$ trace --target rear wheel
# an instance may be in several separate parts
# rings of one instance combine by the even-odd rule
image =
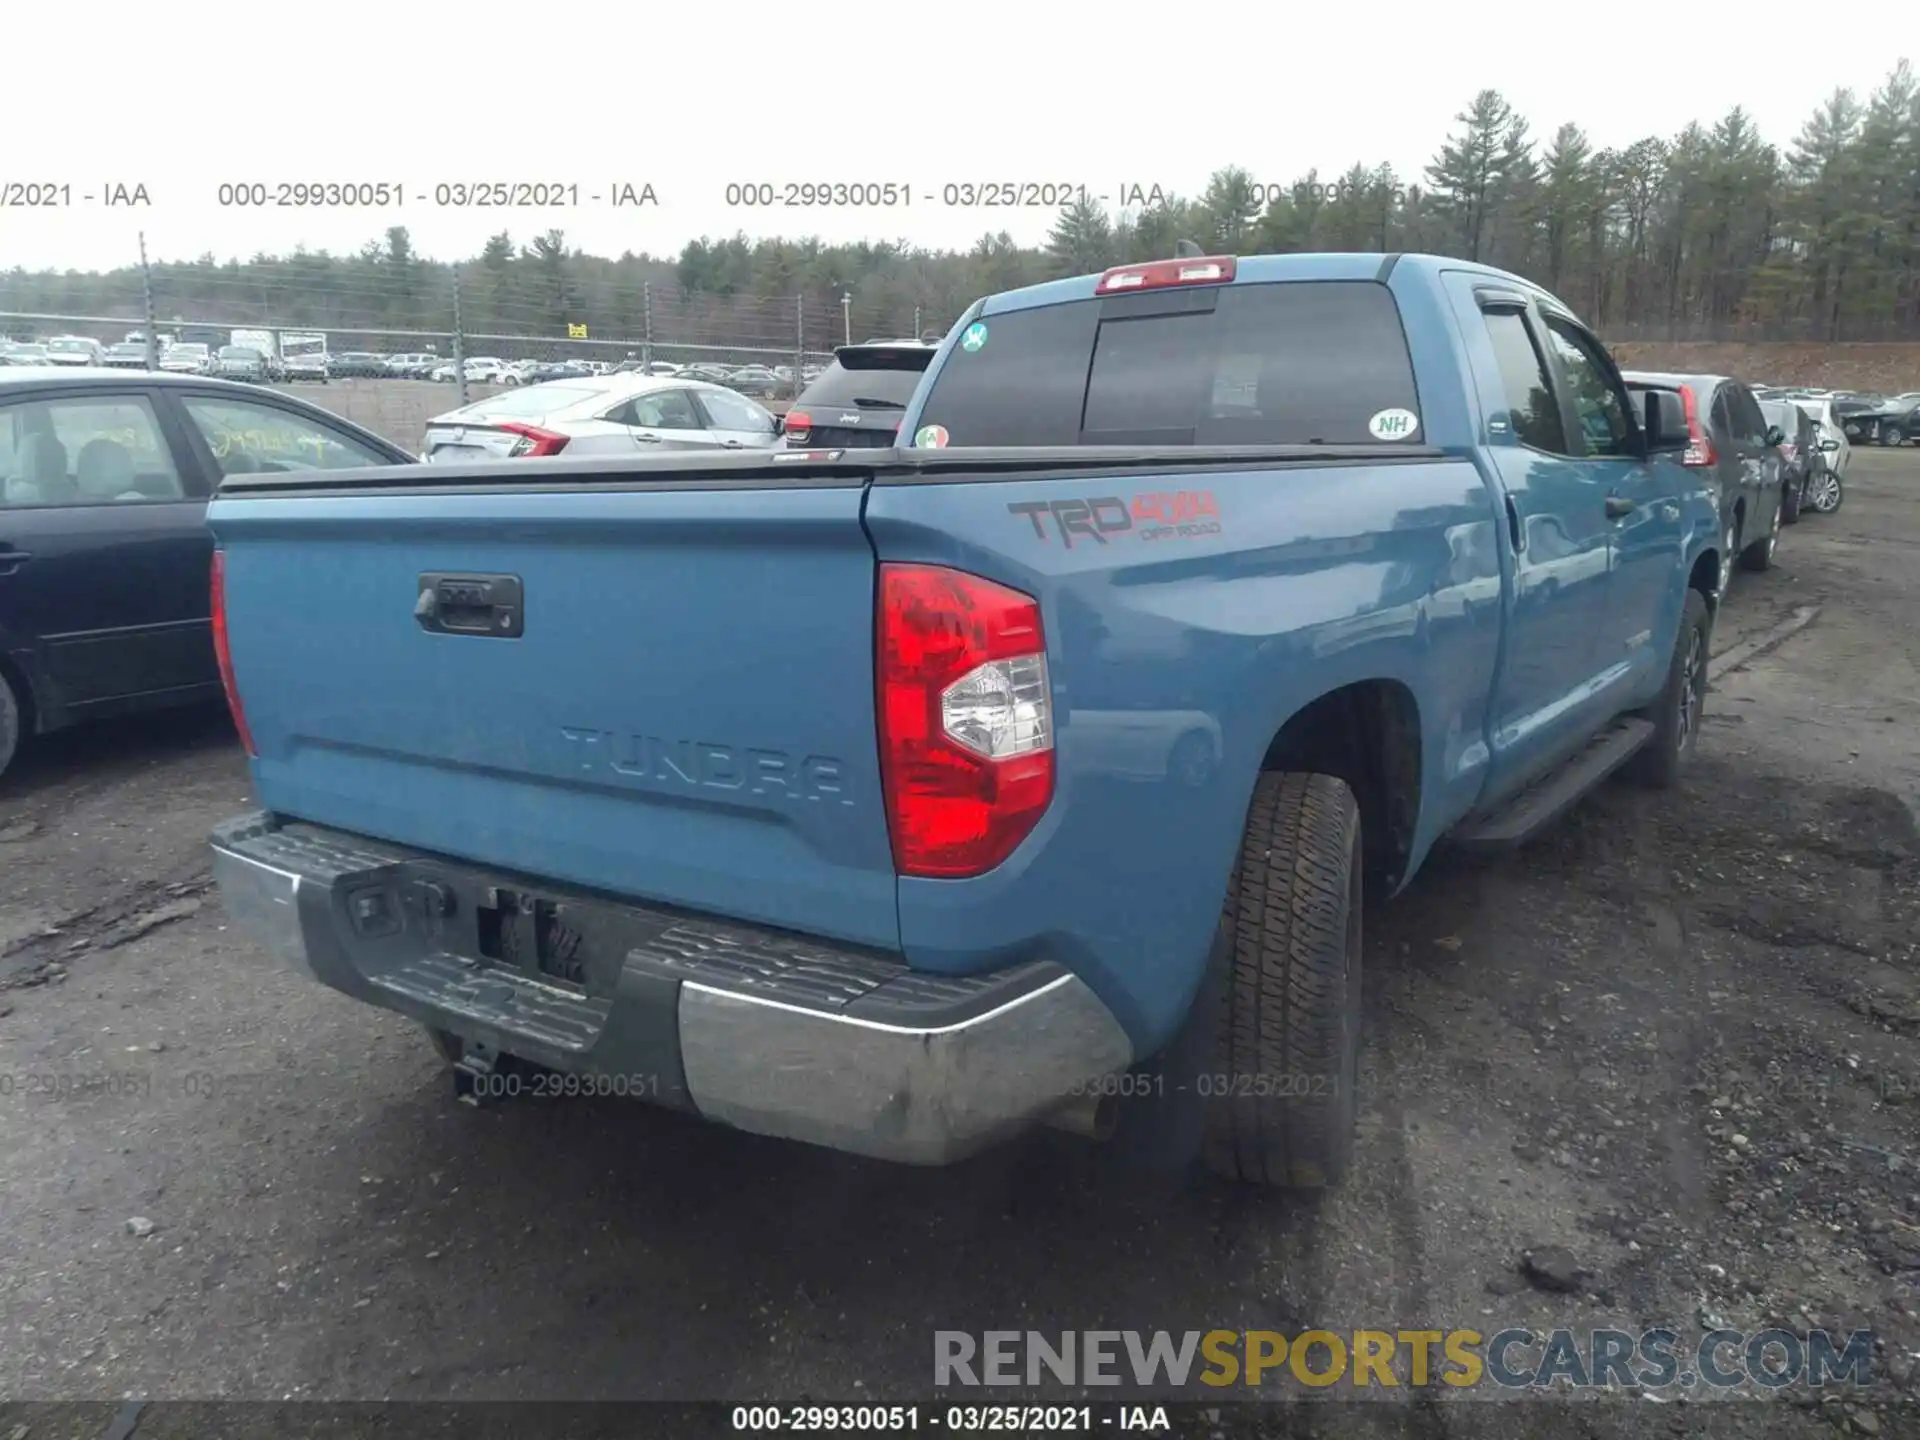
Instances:
[[[1777,499],[1769,515],[1766,529],[1762,537],[1747,546],[1740,557],[1742,567],[1751,572],[1764,572],[1770,568],[1776,551],[1783,515],[1784,497]]]
[[[1906,443],[1907,437],[1900,425],[1888,425],[1882,427],[1879,438],[1882,445],[1893,447],[1899,447]]]
[[[1725,523],[1721,538],[1716,596],[1724,597],[1730,587],[1736,556],[1735,547],[1737,532],[1734,519],[1729,518]]]
[[[1230,1179],[1280,1188],[1319,1189],[1338,1183],[1352,1160],[1361,1003],[1362,828],[1357,801],[1345,782],[1327,775],[1270,772],[1259,777],[1227,906],[1231,953],[1217,1013],[1212,1065],[1196,1079],[1207,1104],[1205,1155],[1210,1169]]]
[[[1796,483],[1788,483],[1783,493],[1783,503],[1780,517],[1782,524],[1797,524],[1808,482],[1804,478]]]
[[[24,725],[24,708],[5,673],[0,672],[0,776],[4,776],[19,747]]]
[[[1656,788],[1673,788],[1697,745],[1703,715],[1711,647],[1712,615],[1704,595],[1689,587],[1666,682],[1660,697],[1644,714],[1655,724],[1655,733],[1632,761],[1633,775],[1643,783]]]
[[[1809,494],[1809,507],[1816,513],[1824,515],[1832,514],[1840,508],[1843,498],[1843,483],[1837,474],[1827,470],[1816,480]]]

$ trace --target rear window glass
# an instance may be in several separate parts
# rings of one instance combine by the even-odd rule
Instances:
[[[980,342],[953,351],[935,381],[921,422],[943,427],[956,446],[1111,444],[1377,444],[1376,424],[1397,410],[1419,415],[1413,372],[1396,304],[1386,286],[1372,282],[1301,282],[1295,281],[1102,298],[984,317]],[[1417,440],[1418,429],[1388,422],[1384,434]]]
[[[905,409],[924,373],[927,363],[923,360],[912,368],[897,368],[893,366],[865,366],[850,368],[836,361],[807,386],[795,404],[799,408],[814,407],[874,408],[873,401],[880,406]]]

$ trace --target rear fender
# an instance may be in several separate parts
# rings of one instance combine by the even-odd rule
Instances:
[[[1393,681],[1419,700],[1422,789],[1406,850],[1415,862],[1450,815],[1467,810],[1485,779],[1485,714],[1497,657],[1502,589],[1498,532],[1486,487],[1469,461],[1211,470],[1175,477],[1145,475],[878,485],[869,492],[865,519],[880,560],[952,565],[1034,595],[1041,601],[1055,705],[1058,776],[1053,804],[1032,834],[999,868],[975,879],[898,881],[902,948],[916,968],[962,974],[1045,956],[1073,968],[1115,1012],[1141,1056],[1154,1053],[1178,1030],[1202,977],[1259,770],[1287,721],[1330,692],[1364,681]],[[1219,512],[1217,527],[1120,523],[1141,497],[1204,490]],[[1038,530],[1034,506],[1097,496],[1112,527],[1105,539],[1065,546],[1051,518]]]

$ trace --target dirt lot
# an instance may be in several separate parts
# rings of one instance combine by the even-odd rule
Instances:
[[[71,733],[41,747],[0,792],[0,1155],[0,1395],[23,1401],[116,1397],[878,1399],[928,1395],[934,1329],[1477,1327],[1874,1329],[1877,1385],[1819,1405],[1798,1388],[1768,1402],[1579,1405],[1612,1433],[1919,1434],[1914,1355],[1920,1351],[1920,730],[1920,454],[1859,451],[1844,510],[1788,530],[1773,573],[1741,577],[1716,641],[1723,658],[1698,767],[1679,798],[1610,786],[1538,846],[1495,864],[1438,858],[1407,895],[1369,917],[1368,1035],[1357,1173],[1316,1207],[1218,1188],[1123,1184],[1086,1143],[1050,1134],[946,1172],[908,1171],[735,1134],[617,1101],[462,1107],[414,1028],[296,979],[232,934],[207,880],[205,832],[249,802],[246,773],[222,716],[185,716]],[[1312,1433],[1583,1434],[1558,1401],[1492,1406],[1431,1400],[1324,1412]],[[1518,1273],[1523,1250],[1569,1250],[1571,1291],[1544,1290]],[[29,1076],[123,1076],[122,1093],[26,1095]],[[1745,647],[1809,605],[1814,621],[1770,650]]]

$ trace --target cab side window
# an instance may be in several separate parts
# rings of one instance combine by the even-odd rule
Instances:
[[[1506,406],[1503,417],[1523,444],[1555,455],[1569,454],[1560,408],[1552,390],[1544,357],[1536,346],[1529,324],[1517,310],[1485,311],[1484,320],[1498,364]]]
[[[0,409],[0,508],[149,503],[184,499],[184,488],[172,454],[148,400],[141,396],[94,396],[19,402]]]
[[[1629,457],[1637,455],[1637,444],[1626,401],[1611,377],[1611,369],[1598,355],[1595,342],[1576,327],[1554,316],[1547,316],[1546,329],[1567,383],[1577,429],[1576,442],[1582,447],[1575,452],[1586,457]]]

